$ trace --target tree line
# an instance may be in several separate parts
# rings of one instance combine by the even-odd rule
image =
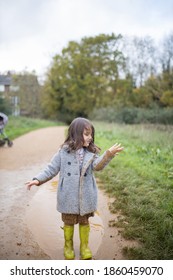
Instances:
[[[71,120],[75,116],[82,116],[87,117],[95,110],[102,108],[112,108],[115,110],[119,110],[124,107],[129,108],[146,108],[151,109],[157,107],[162,108],[169,107],[173,108],[173,33],[163,39],[162,43],[158,47],[150,37],[145,37],[141,38],[137,37],[124,37],[120,35],[111,34],[111,35],[100,34],[94,37],[88,37],[82,38],[80,42],[72,41],[63,49],[61,53],[54,56],[43,88],[42,99],[42,105],[47,116],[57,117],[61,119]]]
[[[41,108],[38,112],[44,117],[62,120],[69,122],[73,118],[77,116],[87,117],[97,115],[97,111],[104,110],[111,112],[119,112],[125,108],[132,109],[143,109],[151,110],[155,108],[173,110],[173,32],[163,38],[161,42],[157,43],[150,37],[124,37],[120,34],[116,35],[113,33],[109,35],[105,34],[100,34],[94,37],[85,37],[78,41],[71,41],[62,49],[61,53],[57,54],[53,57],[43,85],[42,85],[36,93],[32,88],[32,94],[35,99],[38,104],[37,108]],[[28,95],[29,100],[29,94],[23,91],[23,95]],[[31,90],[32,84],[28,85]],[[38,99],[34,96],[38,94]]]

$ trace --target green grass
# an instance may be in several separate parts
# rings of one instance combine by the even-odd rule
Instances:
[[[111,162],[102,172],[95,174],[102,180],[104,188],[115,200],[111,207],[111,211],[121,213],[119,221],[114,223],[115,226],[123,228],[122,233],[125,238],[139,241],[140,247],[131,249],[123,248],[128,259],[173,259],[173,127],[134,125],[125,125],[105,124],[95,123],[96,132],[96,143],[101,147],[103,151],[111,146],[115,143],[120,143],[124,146],[125,150],[114,159]]]
[[[12,140],[20,136],[33,130],[35,130],[41,128],[53,126],[62,125],[62,123],[58,122],[45,120],[41,119],[36,119],[24,117],[15,117],[10,116],[9,119],[7,126],[5,127],[5,131],[9,138]]]

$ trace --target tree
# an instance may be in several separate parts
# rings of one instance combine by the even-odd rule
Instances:
[[[162,49],[160,56],[160,60],[162,67],[162,71],[164,72],[171,73],[173,68],[173,33],[171,33],[163,39],[161,43]]]
[[[13,81],[12,86],[15,90],[11,92],[11,97],[17,96],[19,101],[20,110],[20,114],[22,115],[29,116],[33,117],[40,116],[41,112],[40,105],[40,89],[41,87],[38,82],[37,77],[34,73],[25,72],[23,73],[19,73],[13,74]]]
[[[116,94],[116,81],[119,79],[120,71],[124,66],[124,59],[122,54],[118,49],[118,42],[123,37],[119,36],[101,34],[95,37],[83,38],[79,43],[73,41],[69,42],[68,46],[62,50],[62,54],[54,56],[52,66],[48,73],[44,88],[42,100],[42,105],[46,114],[53,117],[57,117],[67,121],[70,121],[75,116],[82,116],[87,117],[90,112],[96,107],[105,106],[109,105],[113,100]]]
[[[162,95],[161,100],[162,104],[169,107],[173,107],[173,90],[166,90],[168,91],[164,91]]]
[[[148,77],[152,74],[156,73],[156,48],[154,44],[154,42],[152,38],[148,36],[144,36],[146,37],[137,37],[127,38],[129,37],[124,38],[124,42],[123,47],[124,51],[123,52],[126,58],[126,64],[127,70],[126,68],[127,73],[130,73],[133,78],[134,81],[136,86],[143,86]]]

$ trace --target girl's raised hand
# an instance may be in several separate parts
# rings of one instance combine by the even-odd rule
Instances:
[[[124,150],[124,147],[120,146],[122,145],[117,143],[115,144],[111,147],[109,149],[110,152],[115,155]]]
[[[33,185],[39,186],[37,185],[39,185],[39,181],[36,179],[34,179],[34,180],[26,182],[25,184],[26,184],[28,190],[30,190]]]

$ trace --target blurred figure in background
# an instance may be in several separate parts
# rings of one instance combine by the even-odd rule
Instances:
[[[11,142],[10,140],[7,136],[4,130],[4,129],[8,122],[8,118],[7,115],[3,114],[5,113],[0,112],[0,146],[4,146],[6,142],[10,148],[13,144],[12,140]]]

